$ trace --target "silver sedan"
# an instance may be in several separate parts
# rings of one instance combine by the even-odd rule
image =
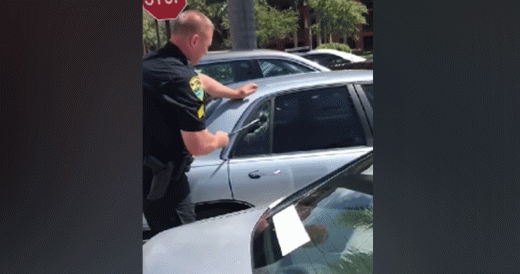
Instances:
[[[373,157],[371,151],[298,191],[268,206],[260,207],[200,221],[165,231],[155,236],[143,246],[143,273],[191,273],[307,273],[373,273]]]
[[[270,203],[281,197],[301,188],[372,149],[373,139],[372,86],[373,71],[338,71],[276,77],[255,80],[259,87],[257,92],[245,100],[218,99],[210,103],[206,110],[208,131],[213,132],[220,130],[231,133],[229,145],[210,154],[196,158],[188,174],[193,201],[197,206],[197,214],[199,219]]]
[[[197,219],[202,219],[268,204],[307,185],[317,179],[371,150],[373,142],[372,83],[373,76],[372,71],[359,70],[355,71],[338,71],[282,76],[255,80],[259,87],[257,92],[244,100],[217,99],[209,104],[206,109],[208,131],[215,133],[218,129],[230,133],[230,144],[226,147],[196,158],[187,174],[190,183],[192,199],[196,206]],[[143,239],[149,238],[149,229],[143,216]],[[230,87],[238,87],[244,83],[237,83]]]
[[[238,51],[218,51],[210,52],[201,59],[199,65],[196,66],[196,70],[201,73],[208,75],[226,85],[238,82],[283,75],[296,74],[315,72],[330,71],[329,69],[317,63],[293,54],[275,50],[257,49],[256,50]]]

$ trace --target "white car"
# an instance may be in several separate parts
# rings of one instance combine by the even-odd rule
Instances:
[[[255,208],[216,217],[174,228],[159,233],[143,245],[143,274],[174,273],[178,274],[207,273],[256,273],[373,273],[373,152],[370,152],[345,165],[294,193],[268,206]]]

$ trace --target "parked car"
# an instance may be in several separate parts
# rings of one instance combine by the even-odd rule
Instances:
[[[295,54],[299,55],[305,58],[318,63],[321,65],[333,70],[337,65],[341,65],[353,63],[364,62],[366,58],[349,53],[341,51],[330,49],[315,49],[317,50],[312,50],[304,52],[296,53]]]
[[[352,62],[354,63],[347,62],[335,64],[335,65],[331,67],[331,70],[335,70],[354,69],[369,69],[373,70],[373,59],[371,58],[361,62]]]
[[[211,132],[222,131],[231,133],[229,145],[222,149],[218,149],[207,155],[196,157],[187,175],[190,183],[192,199],[196,206],[197,219],[202,219],[244,209],[266,205],[309,184],[319,178],[371,150],[373,143],[372,85],[373,73],[368,70],[346,70],[298,75],[289,75],[256,80],[258,91],[244,100],[216,99],[206,107],[207,129]],[[237,83],[229,86],[235,89],[244,83]],[[245,126],[245,130],[232,134]]]
[[[281,51],[260,49],[255,50],[239,51],[220,51],[210,52],[203,57],[195,68],[199,72],[210,76],[223,84],[229,84],[237,82],[282,75],[314,72],[329,71],[329,69],[299,56]]]
[[[255,208],[204,220],[167,230],[158,234],[143,245],[143,272],[156,274],[165,273],[251,273],[255,274],[274,273],[373,273],[373,153],[371,151],[290,195],[268,206]]]

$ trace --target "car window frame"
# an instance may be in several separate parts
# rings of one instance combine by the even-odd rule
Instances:
[[[356,82],[348,86],[349,93],[350,93],[354,101],[354,105],[359,113],[364,115],[360,115],[360,119],[363,121],[362,124],[367,140],[367,146],[373,146],[373,116],[371,108],[367,112],[368,107],[362,103],[362,99],[360,99],[361,94],[365,95],[366,103],[370,105],[366,96],[362,90],[360,93],[357,87],[361,88],[361,84],[365,84],[369,82]]]
[[[245,121],[248,121],[263,103],[269,100],[271,101],[271,115],[274,115],[274,101],[276,97],[297,92],[302,92],[319,89],[330,88],[345,87],[350,96],[351,96],[354,107],[360,119],[360,122],[365,134],[366,147],[373,147],[373,139],[371,127],[368,121],[367,115],[355,90],[354,87],[357,83],[364,83],[368,81],[354,81],[352,82],[346,82],[313,86],[286,90],[271,93],[256,99],[255,102],[251,103],[248,107],[242,114],[233,128],[233,131],[237,130],[246,124]],[[320,149],[308,151],[295,151],[279,153],[273,153],[273,125],[273,118],[268,122],[270,123],[269,127],[270,149],[269,153],[260,155],[253,155],[235,158],[231,157],[232,151],[237,142],[238,134],[231,137],[228,145],[221,151],[221,159],[225,160],[234,159],[265,158],[282,155],[286,155],[306,153],[319,153],[336,149],[340,149],[341,150],[354,148],[359,146],[328,149]]]
[[[373,81],[369,82],[360,82],[354,85],[354,87],[359,97],[370,124],[370,128],[372,132],[372,136],[373,134],[373,106],[368,99],[368,98],[362,86],[363,85],[372,85],[373,87]]]
[[[233,128],[232,132],[238,130],[245,125],[246,125],[245,121],[247,121],[253,113],[255,113],[261,105],[265,102],[273,99],[272,95],[270,94],[258,98],[247,107],[241,115],[235,124]],[[240,134],[235,134],[229,138],[229,142],[227,146],[222,149],[220,157],[223,160],[228,160],[233,158],[229,157],[239,135]],[[272,118],[269,125],[270,129],[270,151],[272,151]],[[272,153],[269,154],[256,156],[259,157],[265,156],[270,156]],[[272,101],[271,103],[271,111],[273,110]]]

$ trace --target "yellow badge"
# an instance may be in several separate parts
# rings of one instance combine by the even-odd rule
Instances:
[[[198,114],[198,118],[201,119],[204,115],[204,105],[202,105],[199,109]]]
[[[199,77],[197,76],[193,76],[195,77],[192,77],[189,83],[192,90],[195,94],[197,98],[201,101],[203,101],[204,97],[204,90],[202,86],[202,83]],[[199,112],[200,114],[200,111]]]

